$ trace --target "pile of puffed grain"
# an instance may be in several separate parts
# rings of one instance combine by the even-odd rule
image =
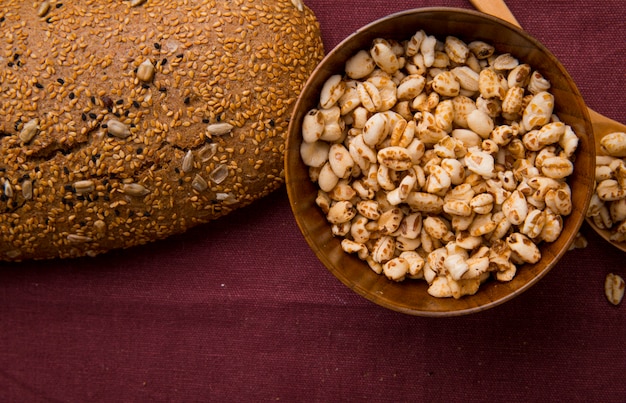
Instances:
[[[572,159],[578,145],[577,134],[554,114],[554,98],[550,91],[550,84],[541,74],[509,54],[498,54],[490,44],[480,41],[466,43],[455,37],[437,38],[421,30],[404,42],[375,38],[370,48],[359,51],[345,62],[345,71],[329,77],[321,90],[318,106],[310,111],[303,120],[300,154],[319,190],[316,202],[326,215],[335,236],[342,237],[343,251],[356,254],[376,272],[392,280],[423,279],[429,283],[428,293],[437,297],[456,297],[476,293],[481,283],[492,277],[500,281],[511,281],[521,264],[538,262],[541,258],[539,243],[556,241],[562,230],[563,220],[572,210],[571,191],[566,179],[574,170]]]

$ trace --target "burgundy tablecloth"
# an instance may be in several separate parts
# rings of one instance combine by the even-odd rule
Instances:
[[[415,317],[386,310],[352,293],[330,274],[312,254],[294,222],[285,191],[281,190],[230,216],[168,240],[91,259],[0,265],[0,400],[80,402],[103,401],[449,401],[626,401],[626,301],[614,308],[604,299],[604,276],[611,271],[626,277],[626,256],[583,227],[590,244],[587,249],[572,251],[539,283],[514,300],[480,313],[448,319]],[[626,3],[622,0],[556,0],[548,2],[509,0],[510,7],[525,29],[544,43],[568,68],[590,107],[626,124]],[[319,17],[327,51],[360,26],[392,12],[423,6],[472,7],[467,0],[362,1],[354,0],[305,0]]]

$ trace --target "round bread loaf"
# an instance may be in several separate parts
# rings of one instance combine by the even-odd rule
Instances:
[[[0,261],[88,256],[161,239],[222,216],[272,192],[283,184],[283,152],[289,117],[300,90],[324,53],[315,15],[299,0],[110,0],[42,1],[2,0],[0,18]]]

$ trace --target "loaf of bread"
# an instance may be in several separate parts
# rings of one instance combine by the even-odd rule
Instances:
[[[316,16],[299,0],[110,0],[42,1],[2,0],[0,18],[0,260],[48,259],[95,255],[164,238],[225,215],[279,188],[283,182],[283,152],[289,117],[300,90],[324,53]]]

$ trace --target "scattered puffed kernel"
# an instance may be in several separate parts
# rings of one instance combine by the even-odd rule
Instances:
[[[605,294],[609,302],[614,305],[619,305],[624,295],[626,285],[624,280],[621,276],[611,273],[606,276],[605,283]]]

